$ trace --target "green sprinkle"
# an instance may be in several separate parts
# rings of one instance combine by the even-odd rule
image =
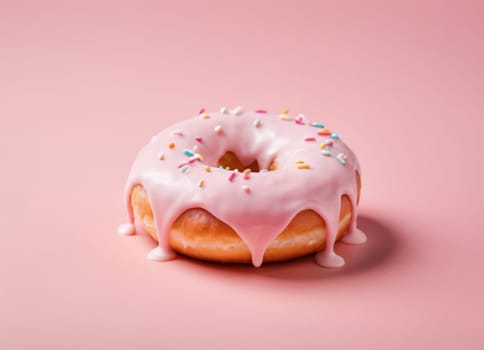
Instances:
[[[188,171],[189,167],[190,166],[185,166],[181,168],[181,173],[186,173]]]
[[[312,122],[312,126],[318,128],[324,128],[324,125],[320,123],[314,122],[313,124]]]
[[[322,154],[325,156],[331,156],[332,154],[330,151],[326,150],[322,150]]]

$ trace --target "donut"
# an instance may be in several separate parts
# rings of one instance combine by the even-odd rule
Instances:
[[[146,233],[158,242],[158,246],[149,252],[148,259],[164,261],[176,258],[176,253],[202,260],[225,263],[252,263],[256,268],[264,262],[284,261],[312,254],[319,265],[326,267],[342,267],[345,259],[335,253],[334,247],[337,240],[351,244],[365,243],[367,237],[357,226],[357,211],[361,186],[359,162],[355,155],[345,144],[338,135],[319,122],[313,122],[302,114],[290,115],[287,110],[277,114],[271,114],[264,110],[244,111],[239,107],[229,110],[223,107],[219,112],[208,113],[201,109],[199,115],[171,126],[152,137],[151,141],[140,151],[132,166],[125,188],[125,199],[130,222],[119,227],[119,234]]]

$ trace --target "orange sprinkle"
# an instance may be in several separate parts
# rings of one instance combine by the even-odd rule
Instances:
[[[212,172],[211,171],[211,170],[210,166],[206,165],[208,166],[205,166],[205,171],[208,173]]]
[[[171,143],[168,145],[169,149],[174,149],[175,147],[175,143]]]
[[[195,156],[198,160],[203,161],[203,158],[201,154],[197,153]]]
[[[282,113],[282,114],[286,114],[286,116],[289,112],[290,111],[286,108]]]
[[[243,179],[248,180],[250,177],[251,169],[245,169],[243,172]]]
[[[326,148],[326,144],[325,143],[321,143],[320,145],[320,149],[325,149]]]
[[[205,186],[205,181],[202,179],[201,179],[198,184],[198,185],[200,188],[204,188]]]
[[[296,166],[298,167],[296,168],[301,169],[308,169],[311,167],[307,164],[300,164]]]
[[[317,132],[317,134],[322,136],[331,135],[331,131],[328,129],[325,128]]]
[[[205,113],[201,115],[201,118],[205,119],[209,119],[211,117],[206,113]]]

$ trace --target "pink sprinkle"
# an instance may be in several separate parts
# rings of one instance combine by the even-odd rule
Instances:
[[[268,112],[267,110],[259,109],[260,110],[256,110],[255,113],[262,114],[267,114]]]
[[[307,137],[303,140],[310,142],[308,141],[316,141],[316,138],[314,137]]]
[[[189,157],[188,164],[192,164],[198,160],[199,160],[199,157],[198,156],[194,156],[190,158]]]
[[[234,182],[233,181],[235,178],[237,174],[237,172],[233,171],[230,175],[228,179],[230,182]]]
[[[196,139],[195,140],[200,143],[204,142],[203,141],[202,137],[198,136],[194,138]]]
[[[180,168],[181,168],[189,164],[189,162],[187,161],[182,161],[184,162],[180,162],[177,167]]]
[[[333,145],[333,141],[331,140],[327,140],[326,139],[325,144],[331,146]]]
[[[199,114],[202,114],[206,111],[205,108],[201,108],[203,109],[200,109]]]
[[[250,177],[251,169],[245,169],[243,172],[243,178],[244,180],[248,180]]]
[[[296,123],[296,124],[300,125],[304,125],[303,118],[301,117],[297,117],[295,121]]]
[[[249,186],[247,185],[243,185],[242,187],[243,191],[249,194],[251,191]]]

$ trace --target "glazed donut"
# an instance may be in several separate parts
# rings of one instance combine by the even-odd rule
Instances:
[[[263,110],[244,112],[238,107],[230,111],[225,108],[216,113],[206,113],[203,109],[197,117],[179,123],[160,132],[139,153],[132,167],[126,186],[126,200],[130,223],[120,226],[119,232],[126,235],[145,230],[159,245],[147,255],[151,260],[171,260],[178,253],[199,259],[218,262],[249,263],[259,267],[264,262],[282,261],[316,253],[316,263],[326,267],[340,267],[345,261],[334,252],[334,244],[339,239],[347,243],[356,244],[366,242],[366,236],[357,227],[357,207],[361,187],[359,162],[352,151],[345,145],[337,134],[332,132],[321,123],[311,122],[303,115],[292,116],[286,111],[280,114],[270,114]]]

